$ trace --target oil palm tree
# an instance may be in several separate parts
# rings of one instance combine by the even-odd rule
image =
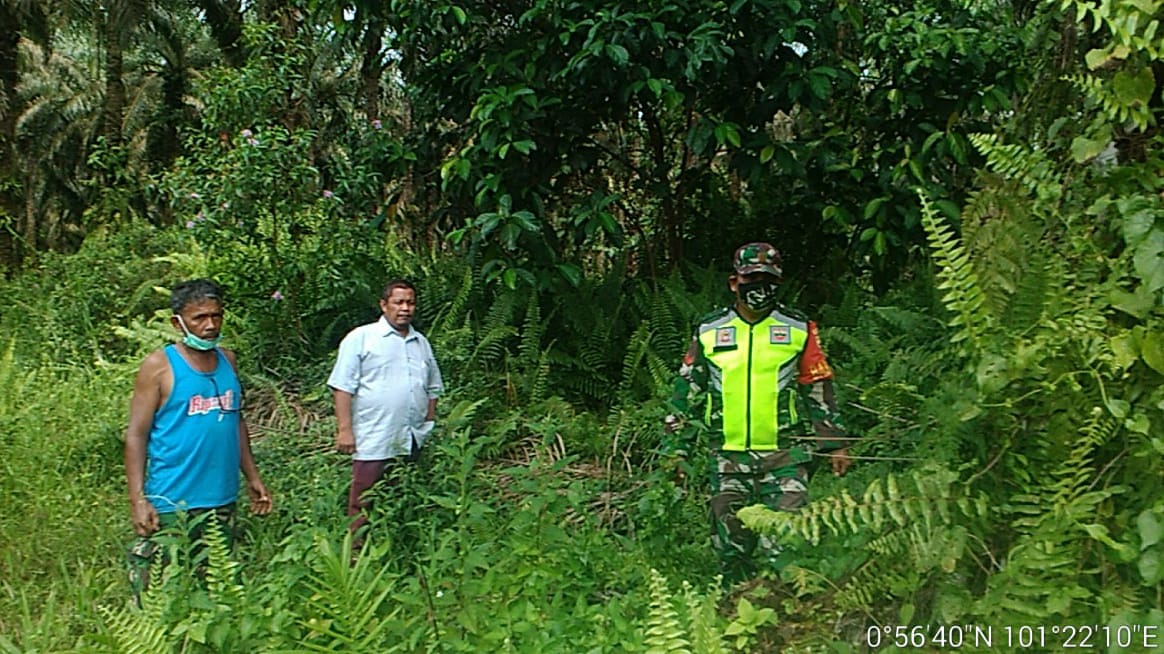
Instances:
[[[49,40],[48,22],[44,4],[35,0],[0,0],[0,24],[6,27],[0,31],[0,269],[12,269],[19,265],[20,257],[15,228],[15,217],[20,213],[22,205],[17,161],[15,155],[16,123],[21,107],[17,91],[20,81],[19,46],[22,39],[44,44]]]

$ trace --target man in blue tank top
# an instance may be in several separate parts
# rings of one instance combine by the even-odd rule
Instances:
[[[171,295],[172,324],[183,340],[147,355],[138,372],[131,402],[124,456],[133,527],[138,537],[129,554],[131,584],[136,596],[148,585],[150,563],[158,547],[148,538],[160,528],[175,525],[180,514],[217,518],[229,543],[241,471],[245,475],[251,510],[258,515],[270,513],[271,498],[260,477],[252,453],[247,426],[241,414],[242,393],[234,352],[218,347],[224,314],[222,290],[210,280],[191,280],[174,286]],[[201,528],[193,535],[200,538]]]

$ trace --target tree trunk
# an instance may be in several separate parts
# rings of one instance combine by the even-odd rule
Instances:
[[[5,2],[0,2],[0,24],[7,26],[0,33],[0,267],[10,272],[20,265],[20,252],[12,231],[22,210],[21,203],[19,172],[20,168],[16,163],[15,136],[16,119],[19,112],[19,101],[16,89],[19,77],[17,56],[21,25],[18,17]]]
[[[653,164],[648,168],[653,171],[651,183],[651,187],[661,193],[661,219],[660,232],[664,240],[666,251],[665,270],[670,270],[677,266],[683,255],[682,224],[686,201],[686,185],[683,172],[686,168],[686,148],[680,162],[678,178],[673,180],[670,173],[672,165],[667,157],[666,144],[662,126],[654,109],[648,105],[643,108],[643,118],[648,134],[648,143]],[[652,270],[656,267],[652,261]]]
[[[241,68],[246,62],[246,51],[241,40],[243,19],[241,4],[240,0],[199,0],[198,5],[204,13],[206,21],[212,36],[222,52],[228,64],[235,68]]]
[[[102,117],[102,134],[105,138],[107,148],[121,145],[124,115],[127,102],[126,88],[122,76],[124,65],[124,30],[127,24],[121,17],[125,10],[124,0],[110,0],[106,6],[103,16],[102,32],[105,49],[105,94]]]
[[[366,116],[370,120],[382,119],[380,112],[380,98],[381,94],[380,82],[383,71],[382,49],[385,26],[383,18],[375,17],[368,22],[363,40],[363,53],[360,71],[362,91]]]

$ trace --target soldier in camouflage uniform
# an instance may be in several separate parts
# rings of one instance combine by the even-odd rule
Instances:
[[[666,426],[672,451],[683,457],[692,429],[683,429],[683,415],[699,420],[708,428],[716,464],[710,506],[714,542],[728,580],[738,580],[753,575],[759,558],[773,562],[780,549],[777,544],[746,529],[735,515],[741,507],[761,503],[775,510],[796,511],[807,502],[807,464],[813,451],[829,452],[835,475],[844,474],[850,464],[832,385],[833,373],[820,346],[815,323],[776,302],[777,287],[782,275],[779,253],[768,243],[751,243],[737,248],[733,263],[735,272],[727,278],[736,302],[701,319],[681,367],[671,401],[681,416],[667,416]]]

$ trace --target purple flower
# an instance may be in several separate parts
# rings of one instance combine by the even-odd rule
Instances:
[[[205,221],[206,217],[203,212],[200,211],[196,216],[196,221],[199,222]]]
[[[334,193],[330,190],[325,189],[322,192],[323,197],[329,199],[334,197]]]
[[[187,196],[191,199],[199,199],[201,195],[196,192],[192,192]]]
[[[253,136],[253,132],[249,129],[243,129],[241,133],[241,137],[242,136],[249,139]]]
[[[256,146],[260,143],[257,139],[253,138],[247,138],[247,144],[251,146]]]
[[[374,119],[371,124],[374,129],[378,130],[382,129],[382,124],[381,120],[377,119]]]
[[[279,301],[283,301],[284,297],[279,290],[275,290],[270,296],[272,300]]]
[[[186,228],[191,229],[195,228],[195,222],[191,220],[186,222]]]

